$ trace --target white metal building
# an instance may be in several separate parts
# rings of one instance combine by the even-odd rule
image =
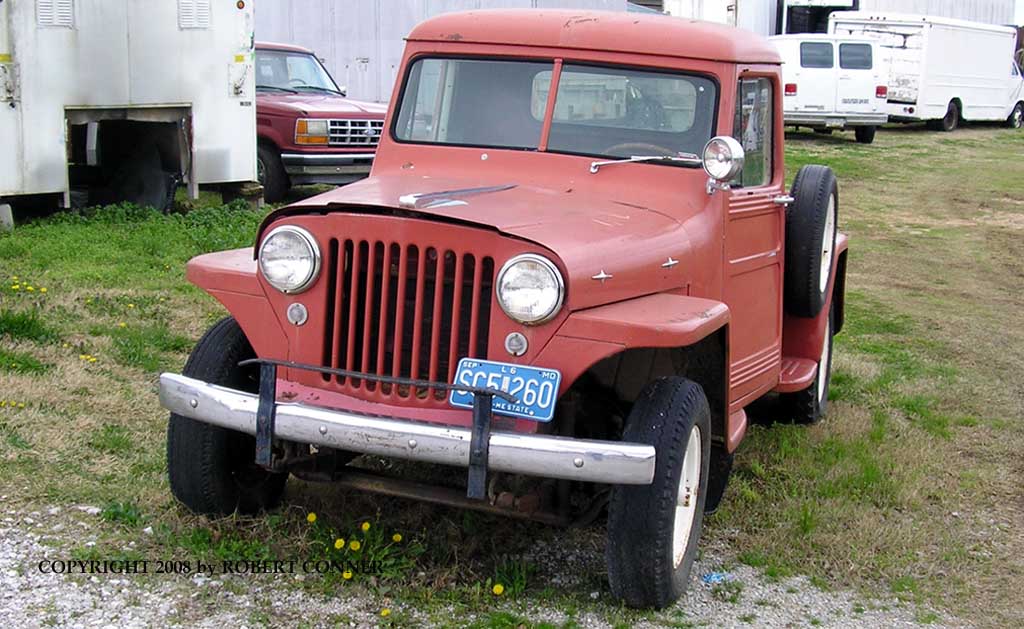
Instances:
[[[447,12],[488,8],[585,8],[619,11],[627,11],[627,0],[360,0],[356,2],[341,0],[277,0],[260,3],[256,11],[256,40],[294,44],[312,49],[323,61],[337,83],[346,87],[350,96],[357,99],[381,102],[390,99],[404,47],[404,38],[416,24],[432,16]]]

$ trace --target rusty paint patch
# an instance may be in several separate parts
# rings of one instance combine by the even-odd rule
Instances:
[[[444,39],[451,41],[460,41],[465,38],[459,33],[450,33],[452,34],[444,35]]]

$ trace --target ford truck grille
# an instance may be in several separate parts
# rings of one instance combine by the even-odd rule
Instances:
[[[383,128],[384,121],[379,119],[335,119],[329,121],[329,145],[333,146],[356,147],[377,147]]]
[[[463,357],[486,358],[494,267],[493,258],[420,244],[407,244],[361,239],[331,239],[327,254],[328,292],[323,363],[334,368],[407,378],[451,382],[459,359]],[[444,391],[413,390],[408,387],[325,374],[323,380],[347,392],[378,392],[379,396],[395,398],[424,397],[445,398]]]

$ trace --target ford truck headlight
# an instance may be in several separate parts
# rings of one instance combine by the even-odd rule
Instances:
[[[515,321],[525,324],[540,324],[554,317],[561,308],[564,298],[564,281],[558,269],[550,260],[535,254],[522,254],[509,259],[501,269],[497,277],[496,291],[499,305],[506,314]]]
[[[295,139],[296,144],[329,145],[329,124],[327,119],[303,119],[296,120]]]
[[[258,258],[260,270],[270,285],[284,293],[293,294],[302,292],[311,286],[319,274],[321,263],[320,251],[315,239],[307,230],[294,226],[281,226],[270,231],[261,244]]]

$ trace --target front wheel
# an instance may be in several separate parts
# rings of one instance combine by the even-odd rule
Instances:
[[[1007,127],[1014,129],[1021,129],[1024,125],[1024,103],[1017,103],[1007,120]]]
[[[257,154],[257,179],[264,189],[264,198],[266,202],[271,203],[277,202],[283,199],[289,187],[288,175],[285,171],[281,158],[276,150],[264,144],[259,144]]]
[[[700,537],[708,484],[710,449],[710,412],[703,388],[686,378],[672,377],[655,380],[644,389],[630,413],[623,436],[624,441],[649,444],[656,449],[656,469],[651,485],[621,485],[614,488],[609,506],[607,554],[609,580],[612,593],[627,605],[640,608],[663,608],[675,602],[686,590]]]
[[[250,514],[275,507],[282,497],[288,472],[274,473],[255,465],[255,438],[249,435],[171,413],[167,432],[167,457],[168,473],[172,494],[191,511],[209,515],[226,515],[235,512]],[[258,367],[239,368],[237,362],[255,357],[255,353],[234,318],[226,317],[211,327],[196,345],[183,370],[184,375],[214,384],[249,392],[258,391]]]

